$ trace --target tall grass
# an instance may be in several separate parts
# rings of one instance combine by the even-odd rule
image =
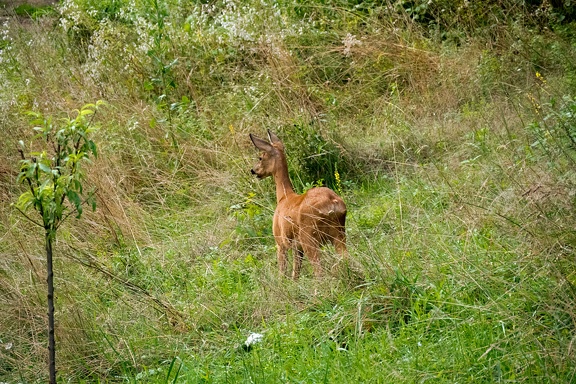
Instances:
[[[571,382],[576,372],[574,353],[575,131],[573,16],[569,8],[519,7],[516,2],[494,1],[481,10],[472,2],[276,2],[213,2],[207,5],[174,1],[108,1],[66,0],[32,20],[11,16],[2,26],[0,46],[0,276],[0,382],[44,382],[47,374],[43,252],[41,240],[11,206],[20,192],[14,181],[18,170],[17,141],[29,139],[25,111],[33,110],[56,116],[93,100],[104,99],[109,106],[97,117],[102,128],[96,136],[101,154],[88,173],[97,190],[97,212],[86,212],[83,221],[63,225],[55,249],[58,361],[59,379],[77,382],[442,382]],[[278,276],[271,223],[275,202],[272,182],[251,179],[249,172],[256,155],[246,134],[263,132],[270,127],[286,142],[292,178],[299,191],[323,183],[339,191],[347,203],[350,261],[340,262],[328,248],[322,260],[327,274],[320,280],[313,279],[309,263],[304,262],[303,278],[296,283]],[[264,341],[247,349],[244,342],[253,331],[264,334]]]

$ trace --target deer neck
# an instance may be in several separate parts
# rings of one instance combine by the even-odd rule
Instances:
[[[287,162],[285,157],[283,153],[279,160],[279,166],[276,170],[274,174],[274,180],[276,187],[277,204],[279,203],[284,199],[291,195],[295,194],[292,184],[289,177],[287,163]]]

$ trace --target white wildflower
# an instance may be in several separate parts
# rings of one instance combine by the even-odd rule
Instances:
[[[264,336],[263,334],[255,333],[251,333],[245,342],[245,346],[248,348],[255,344],[257,344],[263,341]]]
[[[342,41],[344,48],[343,52],[345,56],[350,56],[352,53],[351,49],[355,46],[359,46],[363,43],[355,37],[357,36],[348,33],[344,39]]]

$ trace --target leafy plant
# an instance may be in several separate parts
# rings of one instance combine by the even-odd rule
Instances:
[[[556,127],[564,137],[564,141],[566,141],[572,149],[576,149],[576,101],[573,97],[566,95],[563,99],[562,103],[560,103],[558,110],[553,109],[548,117],[556,119]]]
[[[257,204],[254,200],[255,194],[250,192],[243,203],[233,205],[229,208],[232,214],[237,220],[236,232],[240,240],[247,240],[251,243],[258,242],[266,242],[272,234],[269,213],[264,210],[261,205]]]
[[[290,141],[286,143],[289,161],[292,163],[289,169],[292,179],[296,186],[300,184],[306,189],[316,186],[325,185],[335,190],[341,190],[342,184],[341,177],[346,177],[350,168],[341,146],[337,145],[335,141],[328,139],[311,125],[296,124],[284,131],[290,136]]]
[[[24,152],[25,148],[24,141],[20,141],[21,166],[17,181],[27,186],[28,190],[20,195],[16,207],[26,218],[44,229],[45,245],[47,262],[49,361],[49,371],[50,383],[56,383],[56,370],[54,328],[53,244],[57,231],[64,220],[74,213],[80,219],[84,203],[90,203],[95,210],[95,201],[92,193],[85,197],[82,184],[83,176],[81,165],[89,159],[90,155],[97,156],[96,144],[88,137],[94,130],[92,123],[95,112],[103,102],[99,101],[95,104],[87,104],[80,109],[74,119],[62,119],[60,128],[53,123],[52,118],[46,118],[41,113],[29,112],[33,119],[31,123],[37,133],[33,139],[41,139],[48,148],[40,152],[34,151],[27,157]],[[41,218],[41,222],[32,219],[26,212],[31,208],[38,212]]]
[[[530,147],[541,150],[552,163],[560,157],[574,161],[574,151],[576,148],[576,102],[571,96],[567,95],[559,102],[554,99],[549,103],[542,105],[538,104],[535,100],[531,99],[538,118],[527,127],[533,137]],[[548,112],[543,116],[543,108]]]

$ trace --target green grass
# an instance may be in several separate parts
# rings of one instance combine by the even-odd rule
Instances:
[[[556,7],[540,12],[502,0],[486,11],[449,2],[412,2],[353,5],[347,2],[279,2],[275,8],[253,1],[235,9],[223,1],[203,6],[173,1],[143,2],[69,0],[30,20],[10,17],[0,32],[0,286],[0,382],[46,382],[45,270],[41,232],[11,206],[22,192],[14,181],[19,168],[18,141],[30,142],[33,132],[25,114],[29,109],[59,118],[87,103],[102,99],[108,103],[96,116],[99,158],[87,166],[85,185],[97,188],[97,210],[66,221],[59,231],[55,251],[57,368],[61,382],[231,383],[550,382],[572,382],[576,374],[575,335],[575,129],[573,16],[568,8]],[[257,157],[247,133],[263,136],[266,129],[275,130],[287,145],[291,176],[299,192],[322,182],[339,191],[348,206],[347,230],[350,259],[341,262],[329,248],[322,259],[326,274],[315,280],[307,260],[300,280],[295,282],[278,276],[271,222],[275,204],[273,181],[253,179],[249,172]],[[247,351],[243,343],[252,332],[264,334],[263,341]]]

